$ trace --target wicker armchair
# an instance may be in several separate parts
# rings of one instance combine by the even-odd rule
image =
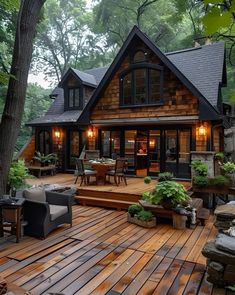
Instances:
[[[68,195],[61,193],[47,191],[45,192],[46,200],[44,201],[29,199],[26,197],[24,191],[23,194],[26,199],[23,207],[24,209],[24,218],[27,222],[24,231],[26,235],[39,237],[44,238],[53,230],[62,224],[68,223],[72,227],[72,195]]]

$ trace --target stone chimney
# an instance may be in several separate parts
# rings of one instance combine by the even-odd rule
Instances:
[[[212,43],[212,41],[210,37],[207,37],[205,41],[205,45],[211,45]]]

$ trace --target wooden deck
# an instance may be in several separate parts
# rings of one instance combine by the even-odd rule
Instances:
[[[143,182],[143,178],[135,178],[131,177],[127,179],[128,185],[126,186],[123,181],[118,187],[114,183],[102,185],[102,184],[97,185],[93,184],[80,186],[79,184],[74,184],[75,177],[71,174],[58,174],[51,177],[45,177],[29,179],[29,184],[39,184],[56,183],[61,185],[70,186],[76,186],[78,190],[78,195],[75,200],[80,204],[86,205],[101,206],[110,208],[125,209],[131,204],[136,203],[140,199],[143,192],[151,190],[155,187],[157,180],[152,180],[151,184],[146,184]],[[192,183],[188,182],[182,182],[186,187],[190,187]]]
[[[30,290],[34,294],[62,294],[66,295],[75,294],[106,294],[110,295],[127,294],[131,295],[170,294],[228,295],[233,294],[223,289],[216,288],[206,281],[205,274],[205,259],[201,254],[201,250],[206,241],[213,239],[217,232],[213,225],[213,215],[204,226],[198,226],[194,229],[177,230],[173,229],[171,224],[159,223],[156,228],[147,229],[128,223],[125,211],[108,210],[102,208],[73,205],[73,227],[71,228],[65,225],[52,232],[45,240],[40,240],[30,237],[23,237],[18,245],[13,237],[5,237],[0,239],[0,273],[19,295],[24,294],[20,289]],[[155,186],[155,181],[148,185],[144,184],[142,179],[130,178],[127,186],[121,185],[117,187],[113,185],[97,186],[82,186],[83,190],[117,193],[127,193],[139,195],[144,191],[151,189]],[[70,174],[58,174],[54,176],[30,179],[29,184],[56,183],[67,186],[73,184],[74,176]]]
[[[68,295],[73,294],[107,294],[111,295],[126,294],[174,294],[226,294],[225,290],[215,288],[205,280],[205,259],[201,254],[201,249],[206,241],[214,238],[216,231],[213,225],[213,215],[204,227],[199,225],[195,229],[175,230],[168,224],[158,224],[156,228],[146,229],[127,223],[125,211],[108,210],[99,208],[74,205],[73,210],[73,227],[63,226],[54,231],[44,240],[40,240],[33,238],[25,237],[17,244],[9,238],[0,240],[0,273],[8,282],[31,291],[34,295],[57,293]]]

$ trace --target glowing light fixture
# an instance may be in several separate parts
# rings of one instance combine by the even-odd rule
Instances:
[[[55,138],[58,139],[61,137],[61,132],[57,130],[57,131],[54,132]]]
[[[87,133],[88,138],[93,138],[94,137],[94,133],[92,125],[88,130]]]
[[[201,125],[198,129],[198,135],[201,136],[206,136],[206,127],[203,125]]]

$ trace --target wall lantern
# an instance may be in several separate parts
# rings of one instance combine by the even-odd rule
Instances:
[[[57,131],[54,132],[54,134],[56,139],[60,139],[61,136],[61,132],[57,130]]]
[[[87,134],[88,138],[93,138],[94,136],[93,126],[92,126],[88,129]]]
[[[197,126],[197,133],[196,131],[197,139],[200,140],[206,140],[207,134],[207,129],[206,127],[202,122],[198,128]]]

